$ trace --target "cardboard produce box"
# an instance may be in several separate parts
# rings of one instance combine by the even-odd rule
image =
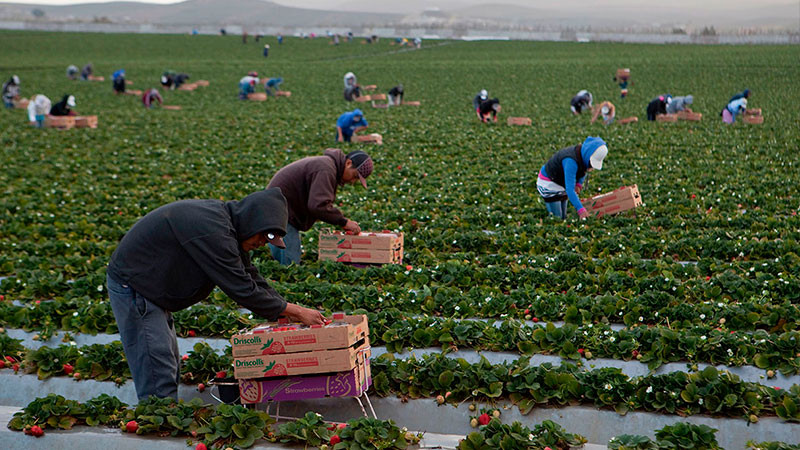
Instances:
[[[631,186],[624,186],[609,193],[601,194],[581,202],[589,213],[598,217],[615,214],[630,210],[640,206],[643,204],[637,185]]]
[[[305,326],[298,324],[284,324],[276,323],[260,325],[246,332],[241,332],[231,337],[232,353],[234,358],[262,355],[279,354],[348,348],[367,338],[369,334],[367,315],[334,315],[334,319],[331,324],[324,326]]]
[[[368,390],[371,383],[371,375],[369,363],[369,359],[362,353],[356,365],[352,370],[329,374],[317,375],[292,376],[268,379],[239,379],[239,388],[241,401],[246,404],[276,401],[294,401],[308,399],[332,397],[358,397]]]
[[[517,125],[528,126],[532,125],[532,121],[530,118],[526,117],[509,117],[507,120],[508,125]]]
[[[745,123],[752,124],[763,124],[764,120],[764,117],[760,115],[744,115],[742,119]]]
[[[421,106],[421,102],[419,101],[404,101],[400,104],[402,105],[409,106]]]
[[[702,113],[691,112],[687,111],[681,111],[677,113],[677,115],[678,119],[682,120],[693,121],[700,121],[702,118]]]
[[[360,356],[363,352],[365,357],[369,357],[369,341],[366,337],[362,344],[357,347],[351,347],[343,349],[314,351],[295,353],[263,355],[239,358],[234,358],[234,377],[237,379],[269,377],[351,371],[357,365]]]
[[[398,248],[402,248],[404,244],[404,233],[394,233],[386,231],[382,232],[363,232],[356,235],[328,229],[321,229],[319,237],[319,248],[326,248],[351,249],[369,249],[388,250]]]
[[[247,95],[248,100],[255,101],[266,101],[267,99],[267,94],[265,93],[251,93]]]
[[[351,139],[355,142],[374,143],[378,145],[382,145],[382,135],[375,133],[364,135],[353,135]]]
[[[371,85],[366,85],[361,88],[366,91],[375,90],[377,89],[377,85],[373,84]]]
[[[97,81],[101,82],[105,81],[105,80],[104,76],[96,76],[90,75],[87,77],[89,81]]]
[[[656,121],[661,122],[670,122],[672,123],[677,122],[678,119],[677,115],[673,114],[660,114],[656,116]]]
[[[57,116],[47,115],[46,118],[45,123],[47,127],[63,129],[69,129],[75,127],[76,117],[74,116]]]
[[[762,115],[762,111],[761,108],[749,108],[745,110],[745,114],[747,115],[760,116]]]
[[[98,124],[98,116],[94,115],[90,116],[75,116],[75,128],[97,128]]]
[[[402,248],[390,250],[360,249],[319,248],[318,253],[318,261],[328,260],[349,263],[393,264],[402,264],[403,252]]]
[[[371,100],[386,100],[387,98],[386,94],[373,94],[370,96]]]
[[[624,118],[619,120],[618,123],[621,124],[637,123],[638,121],[638,117],[632,116],[630,117]]]
[[[163,105],[161,106],[163,109],[170,110],[181,110],[181,106],[177,105]]]
[[[141,95],[144,93],[140,90],[133,89],[131,90],[126,90],[126,92],[124,93],[131,95]]]
[[[355,96],[354,101],[359,102],[365,102],[370,101],[372,100],[372,96],[368,95],[361,95],[363,96],[356,97]]]
[[[198,85],[195,83],[186,83],[188,84],[183,84],[179,87],[177,88],[178,90],[187,91],[192,91],[196,89],[197,89]]]
[[[276,91],[275,94],[276,96],[281,97],[289,97],[291,96],[291,92],[289,91]]]
[[[616,78],[624,80],[630,78],[631,73],[629,68],[621,68],[616,70]]]
[[[25,98],[21,98],[16,100],[13,102],[15,108],[20,109],[27,109],[27,108],[29,104],[30,100]]]
[[[199,80],[194,83],[194,84],[198,86],[206,87],[210,85],[209,81],[205,80]]]

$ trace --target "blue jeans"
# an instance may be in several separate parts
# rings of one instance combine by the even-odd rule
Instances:
[[[567,200],[560,200],[562,201],[549,202],[545,202],[545,205],[548,212],[559,218],[564,219],[566,218],[567,208]]]
[[[37,114],[35,117],[36,121],[36,127],[39,128],[44,128],[45,124],[46,116],[42,114],[42,115]]]
[[[179,353],[172,314],[148,300],[128,285],[117,281],[107,275],[107,286],[112,309],[117,322],[124,350],[133,379],[138,398],[142,400],[152,395],[162,398],[171,397],[177,400],[181,358]]]
[[[4,104],[6,108],[12,109],[15,108],[13,101],[8,101],[4,100]]]
[[[247,95],[251,93],[254,93],[254,89],[253,86],[248,83],[240,83],[239,86],[239,98],[243,100],[247,100]]]
[[[342,134],[343,142],[351,142],[352,134],[353,136],[352,132],[349,134],[346,132],[350,130],[348,129],[349,130],[342,129]],[[338,130],[335,133],[335,137],[334,142],[338,142],[339,137]]]
[[[297,229],[290,224],[287,224],[287,233],[283,238],[286,247],[284,250],[270,244],[269,245],[273,258],[278,261],[282,265],[289,265],[292,263],[299,264],[301,256],[301,244],[299,232]]]

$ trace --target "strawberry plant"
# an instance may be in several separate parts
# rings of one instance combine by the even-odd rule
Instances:
[[[233,362],[231,355],[231,347],[226,347],[226,352],[222,355],[217,354],[207,343],[203,342],[195,344],[188,354],[188,358],[184,360],[181,366],[181,380],[187,384],[207,383],[216,377],[218,373],[231,369]]]
[[[62,396],[54,394],[49,394],[48,396],[36,399],[27,405],[22,411],[15,413],[8,425],[10,429],[19,431],[24,430],[28,430],[33,426],[37,426],[44,429],[48,427],[59,429],[70,429],[78,422],[87,418],[87,408],[83,405],[73,400],[67,400]]]
[[[126,423],[134,419],[138,425],[136,434],[147,434],[151,433],[163,436],[173,436],[188,435],[191,431],[195,431],[208,422],[211,418],[214,412],[211,405],[203,404],[199,398],[195,398],[188,402],[176,401],[171,398],[160,399],[153,396],[141,402],[135,407],[126,411],[125,416],[121,421],[123,430],[127,428]]]
[[[212,448],[222,448],[231,447],[250,448],[256,441],[265,437],[270,431],[270,425],[275,422],[267,413],[259,411],[248,409],[241,405],[234,405],[220,404],[215,407],[214,415],[210,418],[204,417],[199,418],[200,427],[193,430],[201,440],[208,444]]]
[[[358,449],[369,450],[402,450],[419,443],[422,434],[415,434],[400,428],[391,420],[381,420],[365,417],[349,420],[345,428],[337,428],[336,432],[341,441],[333,445],[333,450],[354,450]]]
[[[666,426],[661,429],[656,431],[656,438],[659,445],[663,447],[667,442],[670,448],[690,448],[700,450],[716,450],[720,449],[715,436],[717,430],[705,425],[697,425],[680,422],[673,425]]]
[[[330,442],[331,438],[335,433],[336,426],[332,427],[324,421],[320,414],[312,412],[307,412],[304,416],[296,420],[278,426],[278,431],[274,438],[281,443],[296,443],[308,446],[317,447]]]
[[[581,446],[586,442],[586,438],[577,434],[568,433],[559,425],[551,421],[547,420],[533,427],[532,429],[516,421],[510,425],[503,424],[498,419],[493,419],[486,425],[481,427],[479,431],[471,433],[463,440],[459,442],[458,450],[487,450],[500,448],[512,450],[524,450],[532,448],[542,449],[547,448],[563,450]]]
[[[757,450],[800,450],[800,444],[790,444],[781,442],[773,441],[761,442],[757,443],[753,441],[750,441],[747,443],[748,449]]]

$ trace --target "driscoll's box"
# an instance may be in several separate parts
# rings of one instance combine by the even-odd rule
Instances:
[[[589,213],[599,217],[606,215],[616,214],[636,208],[643,204],[637,185],[625,186],[609,193],[599,195],[582,202]]]
[[[263,355],[250,357],[234,358],[234,378],[239,379],[247,378],[278,377],[291,375],[314,374],[349,371],[355,368],[359,360],[359,355],[363,354],[363,357],[369,357],[369,343],[367,337],[359,346],[342,349],[283,354]]]
[[[334,320],[331,324],[324,326],[304,326],[297,324],[269,324],[261,325],[249,331],[231,336],[232,354],[234,358],[262,355],[292,353],[319,350],[349,348],[367,337],[369,333],[367,315],[334,315]]]
[[[266,379],[239,379],[240,396],[243,403],[262,403],[272,401],[292,401],[308,399],[331,397],[357,397],[366,392],[371,384],[371,377],[368,358],[362,353],[357,364],[352,370],[330,374],[317,375],[294,376]]]
[[[319,240],[319,248],[326,248],[355,249],[367,249],[388,250],[403,246],[404,240],[403,233],[381,232],[363,232],[356,235],[349,235],[341,232],[324,229],[320,231]]]
[[[388,251],[367,249],[348,249],[326,248],[319,248],[318,253],[318,260],[330,260],[339,262],[354,263],[389,264],[402,264],[403,252],[402,248]]]

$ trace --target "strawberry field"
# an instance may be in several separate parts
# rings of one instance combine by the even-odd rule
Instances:
[[[42,93],[56,101],[67,92],[76,96],[78,113],[99,115],[98,129],[42,130],[28,126],[25,110],[0,110],[2,165],[0,207],[0,405],[19,409],[42,396],[10,424],[16,429],[93,427],[138,420],[138,434],[170,435],[234,449],[280,441],[318,446],[341,434],[337,448],[360,448],[355,435],[387,435],[398,449],[416,440],[400,428],[363,419],[342,431],[329,430],[310,410],[341,423],[360,414],[329,399],[295,406],[302,420],[280,429],[266,415],[218,406],[201,387],[231,365],[228,336],[260,321],[217,290],[204,302],[174,315],[183,361],[181,404],[137,403],[105,287],[105,267],[120,238],[142,215],[163,204],[185,198],[238,199],[265,186],[278,167],[334,146],[335,118],[356,106],[343,100],[341,75],[353,70],[362,84],[378,84],[381,93],[403,82],[408,100],[421,100],[421,106],[380,109],[361,103],[372,132],[381,133],[384,145],[337,144],[370,152],[376,164],[368,188],[341,187],[337,199],[343,212],[367,230],[393,229],[406,233],[404,264],[362,269],[316,259],[318,227],[303,235],[303,265],[280,266],[262,249],[253,256],[261,272],[287,300],[326,311],[369,314],[373,350],[371,395],[379,416],[412,430],[467,436],[460,448],[570,448],[586,442],[614,448],[796,448],[800,431],[800,195],[798,171],[800,48],[793,46],[655,46],[626,44],[426,41],[421,50],[398,49],[386,38],[375,44],[329,45],[326,39],[268,39],[270,58],[261,57],[261,46],[230,36],[93,35],[1,31],[2,79],[18,74],[23,98]],[[610,148],[602,171],[592,172],[585,187],[594,194],[637,183],[645,204],[633,214],[579,221],[573,209],[565,222],[548,216],[535,186],[538,170],[556,150],[582,142],[589,135],[602,137]],[[174,69],[211,82],[197,91],[167,91],[164,103],[183,106],[180,111],[143,108],[137,96],[114,96],[110,83],[67,80],[64,68],[92,61],[98,76],[124,68],[135,89],[155,87],[163,70]],[[644,120],[647,102],[663,93],[693,94],[701,122],[656,123]],[[619,117],[640,116],[638,124],[605,126],[570,114],[569,99],[581,88],[592,92],[596,102],[613,101]],[[267,77],[281,76],[292,97],[250,102],[236,100],[238,79],[252,69]],[[746,88],[753,90],[748,106],[763,109],[765,123],[725,125],[718,115],[730,96]],[[472,97],[484,87],[504,105],[498,124],[480,124],[470,106]],[[612,78],[618,67],[631,67],[633,85],[623,101]],[[533,126],[507,126],[505,116],[531,117]],[[238,426],[226,435],[208,427],[212,420]]]

